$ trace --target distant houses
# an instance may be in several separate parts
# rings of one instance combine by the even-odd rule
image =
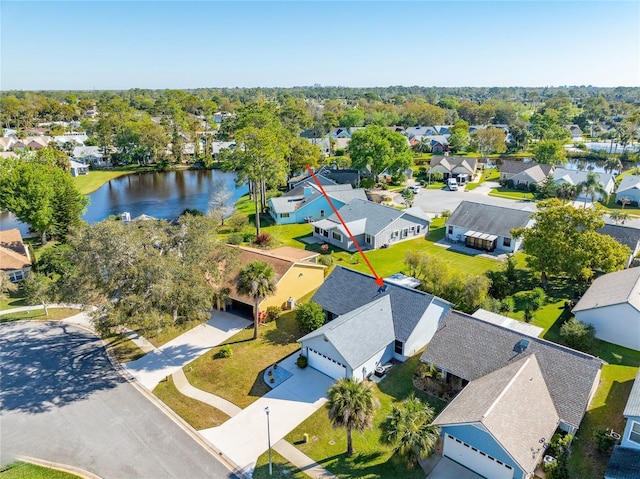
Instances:
[[[549,175],[553,173],[554,169],[553,165],[542,164],[534,162],[529,162],[505,160],[500,167],[500,179],[506,181],[511,181],[516,189],[520,184],[529,187],[529,185],[538,185],[546,179]]]
[[[573,186],[577,186],[585,182],[591,172],[572,170],[561,168],[556,168],[552,174],[554,184],[559,186],[566,183]],[[615,182],[613,176],[607,173],[593,173],[597,178],[599,184],[607,196],[612,194],[615,187]],[[604,198],[602,193],[593,191],[589,193],[580,190],[576,199],[579,200],[600,201]]]

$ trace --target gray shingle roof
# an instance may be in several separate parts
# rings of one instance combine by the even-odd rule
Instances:
[[[636,479],[640,478],[640,450],[618,446],[616,445],[611,456],[607,470],[605,474],[605,479]]]
[[[617,189],[618,194],[630,189],[640,189],[640,176],[636,175],[625,175],[622,179]]]
[[[391,311],[396,339],[405,342],[409,337],[422,316],[435,297],[424,292],[385,282],[386,290],[382,292],[375,282],[372,276],[345,268],[337,266],[314,295],[311,299],[318,303],[326,310],[338,315],[343,315],[385,296],[389,296],[391,301]]]
[[[628,227],[620,225],[614,225],[608,224],[597,230],[598,233],[608,235],[612,237],[620,243],[629,247],[634,253],[640,241],[640,229]]]
[[[541,372],[535,355],[529,355],[469,383],[460,393],[440,414],[433,422],[435,425],[481,423],[524,470],[530,473],[534,470],[545,450],[540,444],[540,438],[550,439],[557,427],[559,418]]]
[[[573,313],[585,310],[618,304],[629,303],[640,311],[640,268],[632,268],[624,270],[606,274],[596,279],[582,297],[574,308]]]
[[[496,235],[510,237],[512,229],[524,227],[529,223],[532,212],[528,211],[465,201],[462,201],[445,223],[451,225],[467,228],[471,230],[486,233],[490,233]]]
[[[558,168],[553,171],[553,179],[556,181],[563,179],[571,184],[576,185],[586,181],[590,171],[581,171]],[[598,178],[600,184],[605,188],[613,178],[611,174],[594,172],[594,173]]]
[[[376,235],[394,221],[404,215],[402,211],[365,200],[356,198],[349,202],[339,209],[339,213],[346,224],[360,220],[366,220],[363,232],[371,235]],[[338,216],[334,213],[326,219],[339,225],[340,223]],[[349,228],[353,234],[360,234],[360,231],[356,232]]]
[[[629,417],[633,416],[640,417],[640,369],[634,382],[632,389],[626,404],[623,414],[624,417]]]
[[[461,166],[465,168],[470,172],[474,172],[477,166],[477,158],[462,157],[446,156],[433,156],[430,164],[430,168],[434,168],[436,166],[442,166],[449,171],[451,171],[455,168]]]
[[[292,212],[310,203],[323,195],[321,191],[313,181],[309,180],[300,184],[280,197],[274,197],[270,199],[274,212],[279,213],[283,213]],[[364,189],[353,189],[350,184],[340,185],[331,184],[329,185],[323,185],[323,189],[331,199],[338,200],[345,204],[354,199],[366,200],[366,194]],[[306,197],[304,196],[305,188],[311,188],[311,193]]]
[[[445,317],[421,358],[423,362],[432,363],[455,375],[470,381],[480,378],[528,355],[535,354],[556,409],[561,420],[578,428],[586,409],[593,384],[602,364],[600,359],[539,338],[535,338],[495,325],[456,311],[450,310]],[[514,352],[514,347],[522,338],[529,341],[528,347],[521,353]]]
[[[311,338],[324,335],[339,352],[352,369],[356,368],[369,358],[376,352],[389,345],[395,338],[392,317],[390,296],[386,295],[339,317],[327,323],[320,328],[299,339],[298,342],[302,342]]]

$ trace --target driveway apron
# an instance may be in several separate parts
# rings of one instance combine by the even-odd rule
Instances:
[[[125,365],[125,369],[142,385],[149,390],[153,390],[161,380],[226,340],[251,324],[249,320],[225,312],[215,311],[208,322],[194,328],[139,359]]]
[[[257,458],[268,449],[267,415],[264,408],[269,407],[270,442],[272,446],[327,402],[326,391],[335,380],[309,367],[303,370],[296,366],[297,352],[278,364],[289,371],[294,375],[220,426],[199,431],[201,435],[233,461],[244,473],[251,474],[255,466]]]

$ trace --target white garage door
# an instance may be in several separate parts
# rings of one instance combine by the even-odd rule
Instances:
[[[453,460],[487,478],[494,479],[512,479],[514,471],[510,466],[464,442],[446,433],[445,435],[443,454]]]
[[[346,367],[340,363],[310,348],[307,348],[308,365],[332,378],[337,379],[346,377]]]

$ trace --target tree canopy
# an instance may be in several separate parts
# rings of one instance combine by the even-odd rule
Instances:
[[[413,161],[411,152],[406,137],[399,133],[379,126],[373,125],[354,132],[351,138],[348,148],[352,166],[359,169],[369,168],[373,178],[377,180],[378,175],[386,170],[392,175],[411,167]]]

